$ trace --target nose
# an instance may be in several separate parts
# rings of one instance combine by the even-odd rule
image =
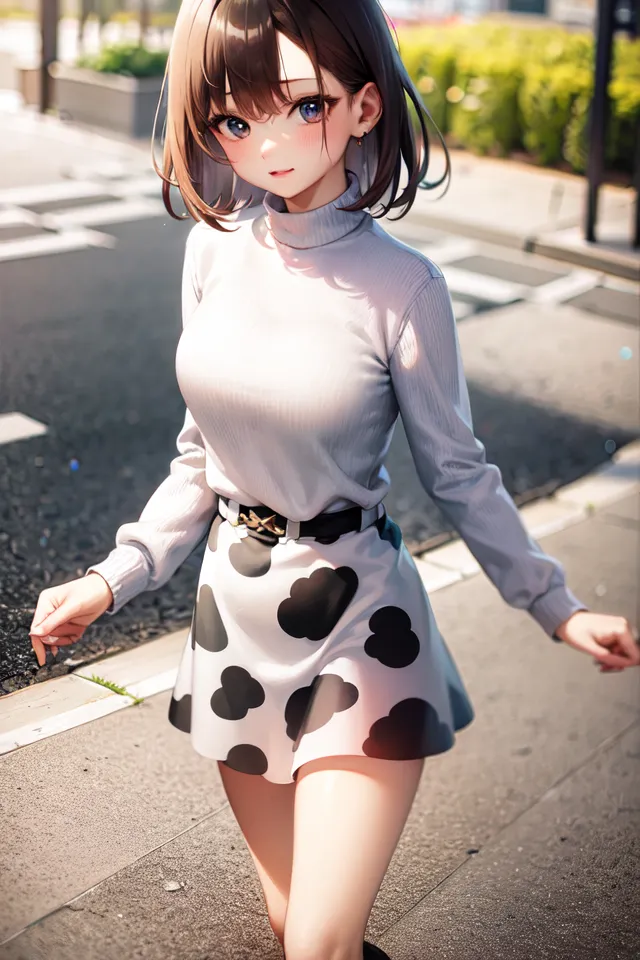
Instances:
[[[276,146],[276,142],[273,138],[265,137],[261,145],[260,152],[262,157],[265,158],[269,156],[273,151]]]

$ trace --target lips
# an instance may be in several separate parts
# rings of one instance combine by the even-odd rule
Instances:
[[[278,170],[270,171],[270,175],[275,176],[280,176],[293,172],[293,168],[289,168],[291,169],[283,170]]]

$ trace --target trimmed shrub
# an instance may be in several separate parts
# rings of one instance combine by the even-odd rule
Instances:
[[[462,51],[457,58],[453,87],[449,88],[448,98],[451,105],[450,124],[451,135],[457,143],[477,153],[505,156],[520,142],[517,93],[522,79],[521,69],[515,50],[497,51],[489,49]]]
[[[168,54],[167,50],[153,51],[142,46],[130,43],[107,45],[98,54],[79,57],[76,62],[76,66],[95,70],[99,72],[120,74],[135,77],[153,77],[162,76],[165,70]]]
[[[424,28],[412,32],[401,40],[400,52],[404,63],[421,96],[423,102],[437,126],[444,135],[449,130],[448,105],[446,98],[446,90],[452,85],[456,51],[446,31],[430,28]]]
[[[426,106],[443,133],[448,133],[451,141],[477,153],[505,155],[521,145],[541,164],[568,161],[576,172],[583,172],[586,166],[588,121],[593,81],[594,45],[591,33],[569,32],[558,26],[538,28],[523,27],[486,20],[470,25],[406,28],[398,32],[400,51],[409,73],[420,92]],[[614,38],[614,62],[610,86],[611,114],[607,135],[606,163],[631,172],[640,117],[640,40],[621,35]]]
[[[585,68],[567,63],[561,63],[551,68],[547,65],[533,64],[527,68],[518,93],[518,98],[523,132],[522,141],[525,148],[542,164],[553,164],[563,159],[563,145],[566,129],[572,117],[573,106],[577,98],[589,96],[592,84],[591,75]]]

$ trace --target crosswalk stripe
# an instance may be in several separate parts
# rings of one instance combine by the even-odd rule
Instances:
[[[420,244],[434,244],[442,238],[442,232],[430,229],[415,223],[408,223],[404,220],[394,221],[390,219],[383,218],[381,222],[386,232],[411,246],[416,247]]]
[[[437,265],[448,263],[474,255],[478,250],[478,246],[477,242],[463,238],[450,238],[442,241],[429,244],[416,244],[415,248],[429,258]]]
[[[385,225],[388,232],[410,245],[441,267],[453,298],[456,294],[499,305],[507,304],[529,296],[531,290],[529,286],[509,281],[449,265],[460,259],[474,255],[480,248],[478,241],[456,236],[440,239],[427,229],[422,229],[414,225],[407,225],[404,229]]]
[[[473,304],[452,298],[452,303],[456,320],[462,320],[475,313],[476,308]]]
[[[0,228],[37,224],[39,221],[38,215],[18,207],[8,207],[4,209],[0,209]]]
[[[124,180],[107,185],[106,193],[111,194],[115,197],[126,198],[142,195],[154,195],[159,198],[161,195],[162,181],[155,173],[151,176],[141,176]]]
[[[479,251],[479,242],[467,238],[454,236],[442,238],[427,229],[421,228],[415,225],[406,225],[404,228],[385,223],[385,228],[388,233],[422,253],[437,264],[449,262],[471,256]]]
[[[18,412],[0,413],[0,444],[14,442],[19,440],[41,435],[48,432],[48,427],[36,420],[28,416]]]
[[[95,226],[121,222],[153,216],[166,215],[167,211],[160,199],[144,198],[133,200],[116,200],[110,202],[71,208],[42,215],[41,220],[42,225],[48,229],[71,226]]]
[[[637,296],[640,292],[640,286],[637,281],[626,279],[611,275],[604,274],[600,284],[601,286],[624,293],[629,293]]]
[[[52,202],[63,200],[103,196],[105,192],[105,185],[95,181],[76,181],[64,180],[58,182],[19,187],[0,190],[0,205],[20,206]]]
[[[90,247],[114,247],[116,242],[115,238],[89,230],[78,229],[54,233],[38,235],[17,240],[0,243],[0,262],[78,250]]]
[[[540,304],[558,304],[588,291],[599,285],[603,275],[594,271],[574,270],[568,274],[532,290],[528,298],[532,302]]]
[[[498,304],[506,304],[521,299],[528,298],[532,289],[528,286],[473,272],[445,264],[442,269],[446,281],[452,296],[456,294],[473,297],[482,301]]]
[[[97,177],[107,180],[117,180],[133,175],[142,175],[150,166],[149,161],[142,163],[136,161],[119,159],[107,160],[91,165],[71,165],[65,168],[65,175],[71,179],[86,181]]]

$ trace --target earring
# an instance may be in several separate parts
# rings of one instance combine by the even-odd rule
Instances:
[[[356,140],[357,145],[360,147],[362,146],[363,140],[366,136],[368,131],[364,131],[362,135]]]

